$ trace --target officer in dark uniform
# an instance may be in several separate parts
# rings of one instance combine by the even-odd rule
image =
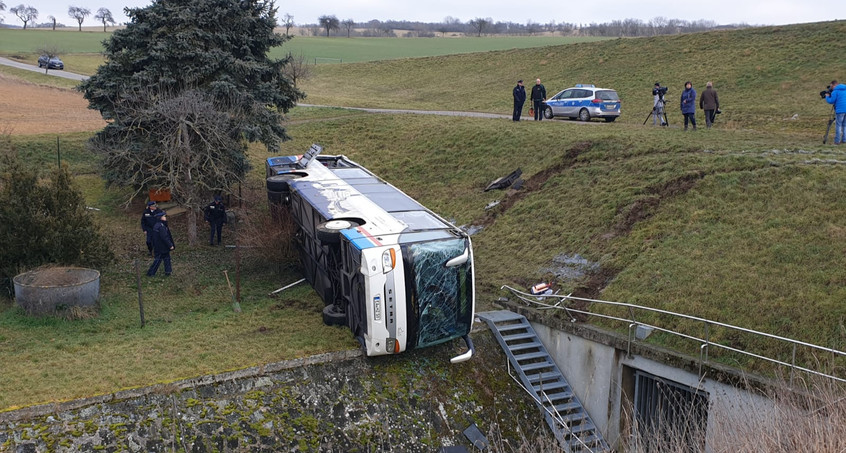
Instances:
[[[214,245],[215,232],[217,235],[217,244],[220,245],[221,241],[222,227],[227,221],[225,207],[220,196],[216,195],[213,202],[208,205],[204,210],[204,218],[210,225],[210,232],[209,245]]]
[[[170,231],[168,227],[166,213],[160,210],[155,216],[156,222],[151,234],[155,257],[154,261],[147,272],[147,276],[155,276],[161,263],[164,262],[165,276],[170,276],[172,272],[170,253],[175,247]]]
[[[154,201],[149,201],[145,210],[141,218],[141,227],[145,234],[146,238],[146,243],[150,256],[153,256],[152,232],[157,220],[155,215],[163,211],[157,207],[157,203]]]

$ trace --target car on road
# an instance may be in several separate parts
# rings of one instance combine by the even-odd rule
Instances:
[[[577,118],[582,121],[588,121],[592,118],[604,118],[606,122],[613,122],[621,115],[621,101],[616,91],[612,89],[598,88],[591,84],[578,84],[573,87],[562,90],[544,102],[542,107],[545,118],[550,119],[557,117],[568,117],[572,119]]]
[[[48,69],[55,69],[64,70],[64,64],[62,60],[55,56],[41,55],[38,59],[38,68],[45,67]]]

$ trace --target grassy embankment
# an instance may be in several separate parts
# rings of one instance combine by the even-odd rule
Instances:
[[[563,292],[585,286],[603,299],[633,302],[677,311],[842,349],[843,336],[846,230],[840,224],[846,210],[845,150],[819,144],[827,108],[816,96],[818,81],[801,78],[780,91],[793,72],[786,69],[773,82],[740,59],[708,63],[718,74],[737,74],[727,99],[742,99],[732,124],[693,133],[639,126],[642,119],[624,117],[621,123],[584,125],[570,122],[519,123],[472,118],[326,114],[327,120],[295,122],[288,128],[295,140],[283,145],[283,153],[301,153],[311,142],[321,142],[329,153],[344,153],[359,161],[439,213],[461,224],[486,224],[474,238],[480,308],[487,308],[502,284],[524,286],[548,278],[554,257],[576,253],[600,266],[603,281],[557,281]],[[320,326],[320,303],[308,288],[300,287],[283,296],[284,302],[266,297],[265,293],[299,277],[296,269],[281,265],[281,275],[257,258],[245,258],[242,315],[232,313],[222,270],[235,268],[231,250],[181,247],[175,255],[176,276],[169,280],[143,280],[149,326],[139,329],[132,263],[144,248],[137,224],[138,204],[125,212],[120,206],[121,194],[101,187],[93,173],[95,163],[82,150],[84,133],[66,138],[67,159],[78,152],[75,168],[90,204],[103,208],[95,217],[109,232],[119,256],[117,265],[103,271],[103,309],[100,318],[75,322],[26,319],[8,300],[0,305],[0,352],[6,364],[0,372],[0,407],[58,400],[353,346],[347,332]],[[536,49],[445,58],[436,65],[428,59],[343,66],[349,78],[342,82],[335,70],[322,68],[306,89],[311,96],[333,96],[352,106],[373,101],[362,79],[382,80],[376,86],[409,88],[383,91],[396,105],[423,108],[455,105],[455,100],[489,102],[492,111],[507,103],[482,96],[460,97],[471,81],[443,75],[463,59],[481,81],[490,77],[478,61],[515,77],[537,53]],[[806,58],[804,48],[831,46],[821,37],[842,29],[841,23],[780,28],[793,37],[788,46],[800,50],[804,76],[826,80],[843,71],[842,62]],[[713,42],[712,34],[584,44],[609,55],[624,44],[635,54],[667,53],[679,40]],[[791,95],[799,84],[812,87],[799,118],[814,114],[823,124],[782,121],[785,108],[771,91]],[[514,195],[481,191],[488,182],[518,167],[523,168],[527,188]],[[54,137],[14,137],[18,147],[49,163],[54,157]],[[755,55],[761,68],[783,67],[783,46],[763,46]],[[639,58],[619,73],[642,75],[645,93],[654,81],[651,62]],[[756,30],[724,35],[726,49],[748,46]],[[263,151],[253,146],[252,186],[261,187]],[[776,126],[739,119],[762,111],[779,118]],[[711,339],[746,348],[768,344],[740,344],[748,340],[714,334]],[[604,80],[609,69],[601,66],[578,77]],[[398,72],[416,80],[411,85],[399,84]],[[699,58],[690,51],[680,64],[690,65]],[[483,208],[493,200],[504,202],[491,213]],[[440,89],[445,92],[432,101],[425,94]],[[322,115],[310,109],[301,117],[317,119]],[[261,211],[260,187],[252,208]],[[177,242],[184,230],[176,221]],[[543,51],[565,53],[567,47]],[[738,83],[754,77],[758,83]]]

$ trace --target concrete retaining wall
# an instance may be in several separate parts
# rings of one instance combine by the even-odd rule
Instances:
[[[37,406],[0,414],[0,452],[139,452],[286,451],[357,452],[381,451],[432,452],[443,446],[471,444],[462,433],[474,421],[485,435],[495,430],[511,440],[534,435],[542,420],[534,404],[504,371],[505,356],[488,331],[484,330],[474,333],[478,356],[468,362],[451,366],[449,360],[464,343],[459,341],[394,357],[365,358],[357,351],[341,352],[123,392],[59,404]]]

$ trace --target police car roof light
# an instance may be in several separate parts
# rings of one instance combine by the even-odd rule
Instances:
[[[582,88],[595,88],[595,85],[591,84],[576,84],[575,87]]]

